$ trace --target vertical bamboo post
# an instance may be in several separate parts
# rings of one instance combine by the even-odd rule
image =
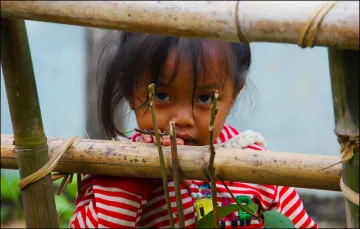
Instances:
[[[335,117],[335,132],[338,137],[338,140],[341,146],[343,146],[355,137],[355,141],[359,142],[359,51],[347,50],[342,50],[334,48],[329,48],[328,51],[329,55],[330,71]],[[352,147],[354,155],[353,158],[346,162],[343,162],[342,177],[345,184],[352,190],[357,193],[359,193],[359,146]],[[345,202],[347,225],[350,228],[359,228],[359,207],[354,204],[345,197]]]
[[[26,28],[24,20],[5,19],[1,18],[1,59],[12,124],[15,141],[15,151],[17,155],[20,177],[21,179],[35,172],[43,166],[48,160],[48,147],[43,128],[42,120],[36,86]],[[58,222],[51,176],[49,175],[29,185],[22,190],[22,199],[24,207],[26,226],[32,228],[59,228]]]

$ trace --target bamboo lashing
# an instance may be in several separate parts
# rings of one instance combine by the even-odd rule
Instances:
[[[346,140],[347,139],[341,148],[341,161],[345,163],[349,161],[354,155],[354,150],[356,147],[359,148],[359,135],[354,135],[356,136],[346,136]],[[343,138],[344,138],[344,136],[340,136]],[[338,137],[340,137],[339,135]]]
[[[345,144],[341,147],[341,160],[343,163],[347,163],[350,159],[352,159],[354,155],[354,151],[355,147],[359,148],[359,135],[354,135],[356,136],[347,136],[347,140]],[[354,192],[352,189],[347,186],[341,176],[340,183],[340,188],[346,198],[354,204],[358,206],[359,206],[359,193]],[[344,136],[340,136],[343,137],[344,139]]]
[[[20,190],[24,189],[26,186],[44,177],[48,174],[52,172],[56,166],[58,164],[59,160],[64,153],[78,138],[79,137],[74,137],[67,139],[63,145],[57,149],[57,152],[51,155],[51,157],[47,163],[42,167],[34,173],[20,180],[19,185]],[[51,176],[53,181],[63,178],[62,182],[56,194],[60,195],[66,187],[68,183],[72,183],[73,175],[74,174],[70,174],[58,173]],[[79,173],[77,177],[78,186],[77,186],[79,191],[81,187],[81,176]]]
[[[308,21],[301,33],[299,38],[298,45],[302,48],[310,47],[314,47],[314,42],[318,31],[319,25],[331,8],[334,7],[337,2],[335,1],[333,2],[327,2],[319,7],[311,16]],[[308,34],[309,38],[307,40],[307,36]]]
[[[248,183],[268,184],[317,189],[340,191],[341,164],[334,166],[326,170],[321,170],[326,166],[339,161],[340,157],[305,154],[248,150],[226,148],[215,146],[217,155],[214,161],[214,166],[219,176],[228,181],[236,181]],[[141,143],[83,139],[79,139],[65,152],[59,160],[54,172],[104,175],[155,178],[160,178],[160,165],[156,145]],[[209,161],[210,155],[208,146],[178,146],[178,158],[182,179],[190,179],[203,180],[203,168]],[[17,169],[17,158],[12,144],[13,135],[1,134],[1,168],[12,169]],[[67,139],[48,137],[49,154],[50,158]],[[171,170],[171,153],[170,147],[163,147],[168,178],[172,177]]]
[[[345,137],[347,139],[341,148],[340,153],[341,151],[341,159],[340,161],[335,163],[335,164],[330,165],[325,168],[323,168],[323,170],[327,169],[337,164],[344,163],[348,162],[354,155],[353,150],[357,147],[358,149],[359,145],[359,135],[351,136],[343,136],[339,135],[337,136],[343,138]]]
[[[235,14],[235,20],[237,33],[239,40],[239,42],[244,43],[249,43],[247,39],[245,37],[241,31],[239,15],[239,7],[240,1],[236,1]]]
[[[77,139],[77,137],[72,137],[66,141],[62,148],[55,153],[51,155],[51,157],[47,163],[41,168],[37,171],[29,176],[26,177],[19,181],[19,188],[22,190],[24,188],[29,184],[34,182],[42,178],[48,174],[52,172],[52,171],[56,166],[59,161],[59,160],[62,155]]]
[[[1,1],[1,17],[20,18],[24,19],[110,29],[188,37],[196,37],[204,39],[214,39],[233,42],[271,42],[297,44],[302,35],[303,30],[311,19],[314,11],[325,3],[321,1]],[[317,35],[312,45],[342,48],[359,50],[359,1],[339,1],[326,12],[327,7],[322,10],[314,20],[310,29]]]
[[[346,198],[354,204],[358,206],[359,206],[359,193],[354,192],[354,191],[347,186],[344,182],[342,178],[340,180],[340,186],[341,190]]]
[[[24,189],[26,186],[44,177],[48,174],[51,173],[59,162],[59,160],[64,153],[64,152],[79,138],[75,136],[66,140],[64,144],[60,147],[57,150],[57,152],[53,154],[47,163],[37,171],[34,173],[20,180],[18,185],[19,185],[20,190]],[[63,178],[62,183],[61,183],[59,188],[55,194],[60,195],[65,189],[68,183],[72,183],[73,178],[73,174],[63,173],[55,173],[57,174],[52,174],[52,180],[54,181]],[[81,174],[77,174],[77,179],[78,199],[80,196],[81,192],[79,192],[81,189]]]

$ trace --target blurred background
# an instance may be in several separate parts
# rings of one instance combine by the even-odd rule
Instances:
[[[240,130],[253,130],[261,133],[267,141],[269,150],[288,152],[337,156],[339,152],[339,145],[334,134],[334,118],[332,102],[327,49],[322,47],[316,47],[312,49],[302,49],[295,45],[268,43],[251,43],[253,61],[249,77],[249,83],[241,95],[233,111],[228,119],[228,123]],[[99,127],[96,106],[97,87],[96,72],[99,64],[101,70],[102,63],[99,59],[103,49],[105,60],[118,40],[118,32],[114,31],[58,24],[30,21],[26,21],[27,29],[45,132],[47,136],[65,137],[78,136],[83,138],[104,139]],[[321,191],[306,189],[298,189],[308,214],[322,227],[344,228],[346,226],[343,194],[339,192]],[[21,194],[17,185],[19,178],[18,171],[1,169],[1,227],[25,227],[24,217],[21,200]],[[70,184],[62,195],[55,197],[61,227],[65,228],[75,208],[76,182]],[[12,129],[2,71],[1,72],[1,134],[13,134]],[[123,130],[132,131],[136,124],[133,115],[124,106],[125,110],[119,118],[119,125]],[[54,190],[58,187],[61,181],[55,181]]]

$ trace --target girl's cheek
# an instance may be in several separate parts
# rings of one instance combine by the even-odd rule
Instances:
[[[160,107],[156,107],[156,117],[159,129],[163,131],[164,131],[169,129],[169,122],[171,118],[172,120],[172,115],[176,110],[174,112],[174,106],[164,106]],[[150,115],[151,124],[152,126],[152,115],[150,111],[149,117]]]

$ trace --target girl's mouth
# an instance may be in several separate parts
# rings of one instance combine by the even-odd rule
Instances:
[[[176,136],[177,134],[177,138],[179,138],[183,140],[184,141],[184,145],[196,145],[196,141],[195,138],[194,138],[188,134],[182,133],[177,133]]]
[[[184,140],[184,145],[190,145],[195,146],[196,145],[196,141],[194,140]]]

